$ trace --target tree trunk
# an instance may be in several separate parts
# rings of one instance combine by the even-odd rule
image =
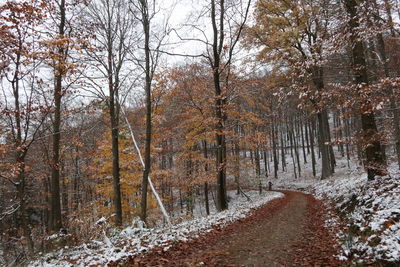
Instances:
[[[115,107],[114,92],[112,81],[112,76],[109,77],[111,83],[110,86],[110,92],[109,111],[111,123],[112,150],[112,165],[113,187],[113,193],[114,191],[113,201],[115,216],[115,226],[122,226],[122,205],[120,184],[119,151],[119,128],[118,117],[116,113]]]
[[[265,175],[267,179],[268,177],[268,176],[270,169],[268,158],[269,156],[268,157],[268,152],[269,151],[265,150],[263,152],[264,165],[265,169]]]
[[[307,154],[310,154],[310,143],[308,131],[307,127],[308,123],[309,122],[305,121],[304,126],[305,138],[307,146]]]
[[[235,152],[235,172],[234,177],[235,175],[235,181],[237,189],[237,195],[241,194],[240,193],[240,151],[239,142],[238,138],[236,138],[234,146]]]
[[[298,152],[299,148],[298,147],[297,140],[294,129],[293,128],[293,120],[292,123],[292,133],[294,149],[297,163],[298,169],[298,176],[301,177],[301,168],[300,161],[299,150]]]
[[[28,250],[30,255],[32,256],[34,252],[34,244],[33,240],[31,236],[31,232],[29,227],[28,218],[26,210],[25,189],[25,172],[23,168],[25,168],[25,164],[24,159],[19,159],[20,163],[19,167],[20,167],[19,179],[19,183],[17,186],[18,194],[20,202],[20,216],[23,232],[28,244]]]
[[[15,122],[15,128],[13,127],[12,133],[15,139],[14,146],[14,150],[16,151],[16,155],[15,162],[17,170],[18,176],[18,182],[14,184],[16,187],[18,194],[17,196],[19,200],[20,204],[20,216],[23,234],[27,241],[29,254],[33,256],[34,250],[34,244],[31,236],[31,232],[29,226],[29,221],[27,217],[26,210],[25,192],[26,184],[25,166],[26,166],[25,158],[27,153],[27,148],[23,142],[22,133],[22,115],[20,101],[20,68],[22,64],[21,60],[22,50],[22,45],[21,40],[19,43],[17,57],[16,55],[15,69],[13,77],[11,84],[13,91],[14,100],[15,108],[14,116]]]
[[[122,208],[121,187],[120,183],[119,148],[119,122],[118,93],[118,84],[117,77],[113,79],[115,71],[113,61],[113,47],[112,30],[110,24],[107,29],[107,47],[108,51],[107,60],[107,69],[109,96],[109,111],[111,131],[112,157],[112,165],[113,187],[113,203],[115,215],[115,225],[118,227],[122,225]]]
[[[393,114],[393,121],[395,141],[395,145],[398,164],[400,170],[400,116],[399,111],[397,107],[395,98],[390,96],[390,108]],[[378,49],[381,56],[381,59],[383,63],[385,77],[390,79],[390,67],[388,63],[388,57],[387,57],[385,44],[382,33],[378,33],[377,37]],[[385,5],[389,19],[390,26],[391,32],[391,38],[397,38],[393,29],[392,18],[391,14],[390,7],[388,0],[385,0]],[[393,95],[394,89],[391,87],[388,88],[390,94]]]
[[[318,122],[319,144],[321,155],[322,164],[321,173],[321,179],[325,179],[331,176],[332,175],[332,171],[330,162],[329,149],[328,145],[326,144],[327,140],[326,128],[324,126],[324,122],[323,115],[320,111],[317,115]]]
[[[303,153],[304,163],[305,164],[307,164],[306,149],[305,140],[304,136],[303,125],[301,121],[299,121],[298,124],[298,130],[300,131],[301,139],[301,143],[302,141],[301,145]]]
[[[283,126],[281,126],[280,129],[280,135],[281,151],[281,155],[282,167],[282,171],[285,171],[286,167],[285,151],[285,147],[283,135]]]
[[[220,69],[222,48],[224,33],[224,25],[223,21],[225,9],[224,0],[220,0],[219,4],[220,6],[220,29],[217,28],[216,4],[214,0],[211,0],[211,19],[213,31],[213,60],[212,64],[213,74],[213,81],[215,93],[215,113],[217,121],[216,130],[216,154],[217,184],[217,209],[220,211],[227,209],[228,207],[226,188],[226,150],[225,127],[226,115],[224,114],[225,102],[221,86],[221,76],[220,78],[221,71]]]
[[[318,133],[319,147],[321,155],[322,163],[321,175],[321,179],[327,178],[331,176],[333,172],[333,167],[331,163],[330,145],[326,143],[330,143],[329,128],[328,117],[327,112],[324,108],[317,113],[318,125]],[[313,81],[317,91],[323,91],[324,87],[323,74],[324,76],[323,68],[319,66],[312,67]]]
[[[295,175],[295,179],[299,178],[297,176],[296,164],[295,157],[295,153],[293,152],[294,148],[294,136],[292,129],[289,129],[289,125],[288,124],[287,129],[289,140],[290,148],[290,152],[292,159],[294,175]]]
[[[205,182],[204,185],[204,190],[205,202],[206,212],[208,216],[210,213],[209,205],[208,188],[208,182]],[[203,146],[204,158],[207,160],[208,158],[207,143],[208,142],[204,140],[203,142]],[[204,165],[204,169],[207,175],[208,172],[208,164],[206,161],[205,167]]]
[[[57,66],[55,72],[54,104],[53,134],[52,135],[53,139],[52,146],[51,177],[51,220],[50,229],[53,231],[59,231],[62,227],[61,203],[60,190],[60,186],[59,182],[60,178],[60,142],[61,136],[60,132],[61,118],[61,101],[63,94],[62,85],[62,81],[65,71],[65,51],[64,44],[60,44],[58,48],[58,53]],[[60,23],[58,29],[59,38],[64,38],[65,32],[66,9],[65,4],[65,0],[61,0],[59,8],[60,8]]]
[[[312,167],[313,177],[316,177],[316,160],[314,146],[314,137],[315,121],[314,117],[311,118],[311,122],[309,125],[309,129],[310,145],[311,151]]]
[[[152,129],[152,112],[151,89],[151,84],[150,47],[150,20],[148,10],[148,5],[146,0],[140,0],[142,16],[142,22],[144,33],[145,41],[144,39],[145,53],[145,82],[146,104],[146,126],[145,149],[144,160],[145,166],[143,174],[142,182],[141,197],[141,212],[140,216],[142,221],[146,222],[147,216],[147,197],[148,179],[150,171],[151,165],[151,151]]]
[[[322,111],[324,124],[326,137],[328,142],[330,143],[331,139],[331,136],[329,122],[329,118],[327,110],[324,110]],[[329,161],[331,166],[331,172],[333,175],[336,164],[336,162],[333,147],[331,144],[328,144],[329,157]]]
[[[346,156],[349,169],[350,167],[350,134],[350,125],[349,120],[348,118],[344,118],[344,131],[346,138],[346,146],[345,144],[346,152]]]
[[[365,149],[365,153],[366,157],[364,162],[364,166],[368,174],[368,180],[373,180],[375,176],[384,174],[384,163],[381,145],[378,135],[378,131],[375,120],[374,113],[369,100],[364,100],[364,105],[368,107],[368,113],[362,112],[361,116],[362,132],[363,141],[368,143]],[[355,83],[360,91],[359,86],[364,84],[368,85],[369,81],[368,78],[366,62],[364,54],[364,49],[362,41],[359,38],[357,31],[360,25],[359,24],[357,16],[357,9],[360,1],[352,0],[345,0],[345,6],[350,18],[349,23],[349,27],[351,31],[351,42],[353,63],[352,65],[355,78]]]
[[[255,165],[256,173],[258,184],[259,190],[259,194],[262,194],[262,187],[261,174],[260,157],[259,149],[257,148],[254,153],[255,153]]]
[[[276,130],[275,121],[273,121],[272,126],[272,146],[273,152],[274,170],[274,178],[277,179],[278,177],[278,168],[279,162],[277,154],[277,150],[276,141],[277,143],[276,136]]]

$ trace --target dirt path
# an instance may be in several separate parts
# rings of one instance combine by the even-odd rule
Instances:
[[[336,242],[332,234],[324,226],[323,214],[324,210],[320,202],[316,200],[311,196],[297,192],[283,191],[285,198],[273,200],[263,207],[257,210],[252,216],[236,222],[222,229],[218,229],[193,241],[185,243],[179,243],[166,252],[156,250],[140,258],[133,258],[124,266],[272,266],[343,266],[347,265],[332,256],[337,253]]]

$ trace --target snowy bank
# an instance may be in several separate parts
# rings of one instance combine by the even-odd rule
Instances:
[[[140,227],[136,222],[134,227],[130,227],[126,228],[114,236],[110,238],[104,235],[103,240],[94,240],[90,243],[84,244],[78,247],[70,248],[67,247],[63,249],[44,255],[37,260],[28,265],[34,267],[43,266],[104,266],[111,262],[122,260],[127,258],[150,250],[156,247],[164,247],[164,250],[168,250],[173,243],[180,241],[188,241],[196,238],[203,234],[210,232],[214,227],[227,225],[235,221],[250,215],[253,210],[276,198],[283,197],[283,194],[276,192],[265,192],[260,196],[257,191],[247,192],[253,201],[249,201],[244,197],[235,195],[230,192],[230,198],[229,209],[219,213],[215,213],[205,217],[194,218],[183,222],[170,228],[166,227],[160,228],[148,229]]]
[[[285,181],[279,184],[281,188],[307,191],[313,193],[317,198],[331,201],[341,216],[345,224],[345,229],[343,233],[338,233],[339,237],[342,241],[342,246],[344,254],[356,262],[361,262],[370,263],[375,262],[400,263],[400,173],[391,167],[389,176],[382,177],[378,177],[373,181],[368,181],[366,175],[358,171],[352,170],[322,181],[302,181],[298,180],[294,181]],[[337,219],[331,218],[332,222]],[[327,224],[333,223],[328,221]]]

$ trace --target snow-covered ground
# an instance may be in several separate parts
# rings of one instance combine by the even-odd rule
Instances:
[[[133,222],[131,227],[126,228],[120,232],[111,237],[104,235],[102,240],[95,240],[77,247],[70,248],[66,247],[62,249],[42,256],[37,260],[29,264],[29,266],[92,266],[104,266],[109,262],[120,260],[127,258],[149,250],[155,247],[163,247],[166,251],[175,241],[187,241],[209,232],[216,226],[223,226],[250,215],[253,210],[276,198],[283,197],[283,194],[275,192],[264,192],[261,196],[255,190],[247,193],[253,201],[249,201],[244,197],[233,192],[228,192],[231,200],[229,204],[229,209],[219,213],[214,213],[208,216],[194,218],[183,222],[172,227],[166,227],[150,229],[143,228],[138,221]],[[102,219],[97,223],[107,223]]]
[[[324,181],[315,186],[315,195],[320,198],[324,197],[333,200],[339,212],[345,216],[347,220],[347,232],[344,238],[344,248],[346,253],[357,259],[369,261],[379,261],[400,262],[400,184],[399,173],[393,172],[390,176],[380,177],[373,181],[368,181],[366,175],[355,176],[341,179]]]
[[[314,194],[317,198],[330,200],[341,216],[344,222],[345,230],[341,233],[337,233],[342,242],[343,254],[356,262],[375,262],[380,261],[400,263],[400,173],[397,167],[393,165],[389,169],[389,175],[384,177],[378,177],[373,181],[368,181],[363,169],[353,162],[348,168],[347,162],[338,160],[338,168],[332,178],[321,181],[314,179],[294,179],[289,177],[285,177],[276,182],[276,187],[287,189],[306,191]],[[329,224],[337,218],[330,218]]]
[[[339,223],[345,226],[343,230],[336,233],[342,242],[343,253],[340,257],[344,256],[356,262],[375,262],[380,261],[400,263],[400,173],[396,165],[390,167],[388,176],[378,178],[374,181],[368,181],[362,167],[353,161],[348,161],[338,155],[335,173],[330,179],[320,181],[318,177],[320,168],[318,160],[317,167],[317,177],[313,177],[310,162],[301,166],[301,177],[295,180],[291,157],[287,159],[287,169],[284,173],[280,168],[277,179],[271,178],[262,177],[262,182],[265,187],[269,181],[273,181],[273,189],[287,189],[304,191],[314,194],[317,198],[327,200],[331,202],[336,211],[329,209],[332,205],[327,205],[327,226],[334,226]],[[143,229],[136,223],[120,232],[108,237],[104,235],[102,240],[97,240],[72,248],[66,248],[42,256],[29,266],[75,266],[104,265],[108,262],[119,260],[132,256],[159,246],[167,249],[176,241],[193,239],[202,234],[209,232],[215,226],[224,225],[249,215],[252,210],[275,198],[283,196],[282,194],[266,192],[260,198],[257,191],[249,193],[254,202],[247,202],[246,198],[238,196],[233,192],[229,192],[231,201],[229,210],[204,217],[204,207],[196,205],[194,212],[195,218],[173,226],[172,228],[160,227],[152,229]],[[243,171],[242,177],[248,177],[249,186],[257,187],[258,180],[250,167]],[[337,216],[337,211],[342,217]]]

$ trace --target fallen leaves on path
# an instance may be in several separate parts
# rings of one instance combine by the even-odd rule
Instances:
[[[340,252],[339,243],[332,230],[325,227],[325,208],[321,200],[317,200],[311,195],[307,195],[308,200],[306,228],[298,243],[294,244],[293,247],[292,259],[294,264],[300,266],[347,266],[345,262],[339,260],[335,255],[339,255]]]
[[[161,248],[156,248],[144,255],[130,258],[126,261],[112,264],[111,266],[222,266],[347,266],[347,264],[338,260],[335,256],[339,251],[338,243],[333,233],[324,227],[324,208],[321,201],[316,200],[313,196],[295,192],[285,192],[285,198],[275,199],[257,210],[250,216],[239,220],[225,227],[216,227],[210,232],[194,240],[187,242],[180,242],[173,244],[169,250],[165,251]],[[292,213],[299,221],[293,222]],[[272,230],[275,231],[273,238],[269,235]]]

